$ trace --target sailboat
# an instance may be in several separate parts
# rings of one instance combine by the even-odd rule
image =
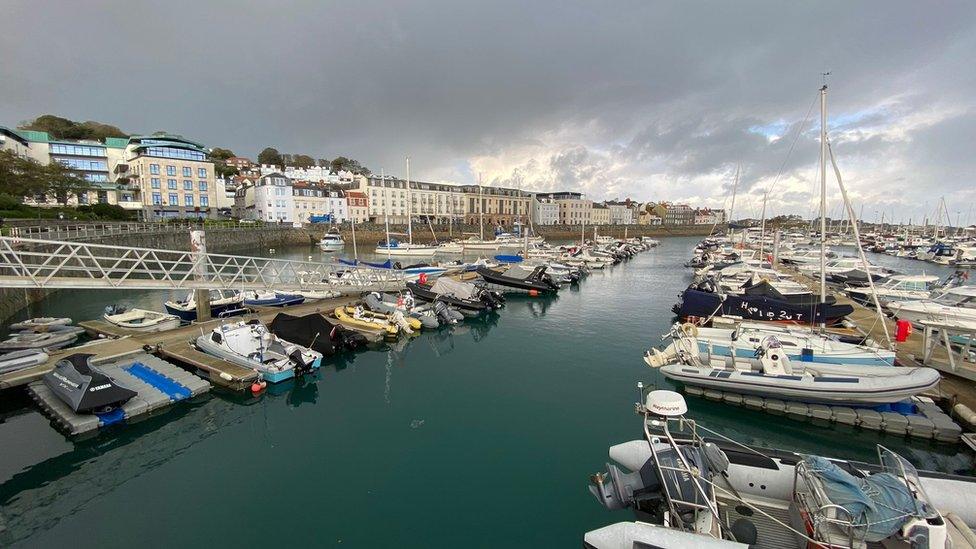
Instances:
[[[408,241],[404,242],[391,238],[387,221],[386,239],[378,243],[375,249],[375,253],[390,256],[394,255],[399,256],[432,256],[437,250],[436,246],[425,244],[415,244],[412,240],[412,201],[409,168],[409,156],[406,161],[407,214]]]

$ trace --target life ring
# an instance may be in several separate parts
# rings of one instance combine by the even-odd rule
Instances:
[[[690,337],[697,337],[698,333],[698,327],[690,322],[685,322],[687,323],[682,324],[680,328],[683,334]]]

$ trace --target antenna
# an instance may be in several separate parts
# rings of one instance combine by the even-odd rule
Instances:
[[[822,83],[824,90],[827,86],[827,77],[831,75],[831,71],[829,71],[821,73],[822,81]]]

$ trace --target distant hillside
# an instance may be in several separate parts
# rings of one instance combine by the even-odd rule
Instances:
[[[18,129],[41,131],[47,132],[52,137],[58,139],[80,139],[103,140],[108,137],[126,138],[130,135],[115,126],[94,121],[78,122],[54,115],[46,114],[18,126]]]

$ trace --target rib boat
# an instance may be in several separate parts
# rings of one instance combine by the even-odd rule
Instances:
[[[142,333],[148,333],[164,331],[179,327],[181,320],[177,315],[135,308],[130,309],[123,306],[114,305],[106,307],[103,319],[120,328]]]
[[[524,292],[533,295],[553,293],[558,291],[559,287],[546,272],[546,266],[542,265],[532,268],[528,268],[518,264],[507,267],[504,271],[486,268],[480,268],[476,271],[487,283],[489,288],[504,292]]]
[[[243,298],[240,293],[216,290],[210,290],[209,295],[211,317],[220,318],[233,315],[235,311],[243,312],[241,305]],[[194,322],[197,318],[195,296],[194,292],[190,292],[184,300],[178,301],[165,301],[164,306],[167,313],[175,315],[185,322]]]
[[[455,307],[466,316],[476,316],[486,312],[497,310],[504,305],[504,298],[498,293],[469,282],[464,282],[448,278],[442,277],[431,283],[408,282],[407,287],[417,298],[429,302],[442,301],[450,306]]]

